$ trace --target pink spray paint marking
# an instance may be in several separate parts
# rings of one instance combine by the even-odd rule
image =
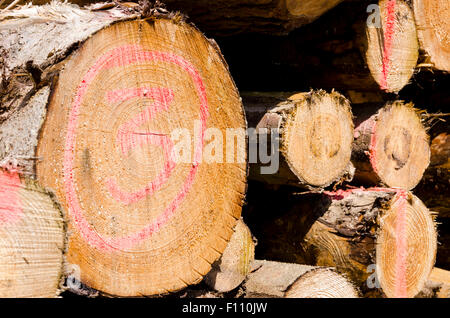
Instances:
[[[355,129],[354,134],[354,139],[358,138],[362,135],[369,133],[370,134],[370,138],[369,151],[365,153],[368,157],[372,168],[375,173],[378,173],[377,164],[377,142],[378,142],[376,134],[377,126],[377,122],[375,116],[371,116],[371,117],[359,124]]]
[[[398,199],[397,222],[396,227],[396,245],[397,255],[395,267],[396,276],[395,279],[395,287],[394,296],[398,298],[407,298],[407,269],[406,267],[408,247],[407,242],[407,235],[406,231],[407,223],[406,213],[407,207],[406,203],[407,199],[407,192],[404,190],[399,190],[396,195],[397,195]]]
[[[110,251],[114,249],[121,250],[129,249],[159,230],[173,215],[175,211],[184,199],[192,186],[201,158],[207,117],[209,116],[206,92],[203,82],[198,72],[192,64],[180,56],[170,53],[144,50],[138,45],[126,45],[111,50],[100,57],[84,76],[76,91],[69,115],[65,146],[63,168],[66,197],[69,208],[69,215],[83,238],[93,247]],[[97,75],[103,70],[115,67],[122,67],[132,64],[149,62],[160,62],[174,64],[189,74],[195,87],[200,104],[200,113],[201,131],[200,135],[195,141],[194,162],[181,188],[173,200],[156,220],[137,232],[123,237],[113,238],[102,236],[94,230],[85,217],[78,198],[75,185],[73,167],[75,158],[74,154],[78,119],[85,94]]]
[[[21,188],[21,183],[19,175],[17,171],[13,171],[9,172],[1,169],[0,174],[0,225],[4,226],[13,224],[17,222],[21,219],[23,215],[23,211],[20,198],[19,191]]]
[[[163,134],[143,132],[136,130],[143,124],[152,120],[155,115],[159,112],[168,110],[170,102],[173,100],[174,96],[171,90],[164,88],[132,88],[128,89],[123,89],[112,91],[107,93],[108,102],[115,103],[139,97],[153,98],[154,102],[128,121],[120,126],[117,133],[117,139],[121,149],[122,154],[126,155],[129,151],[138,146],[149,144],[160,146],[163,150],[165,162],[164,167],[155,180],[147,184],[143,189],[132,192],[127,192],[120,189],[114,178],[108,179],[107,184],[110,194],[119,202],[126,204],[134,203],[150,195],[159,190],[166,183],[176,165],[171,158],[171,153],[173,148],[173,144],[170,138]]]
[[[407,257],[408,249],[406,228],[407,226],[407,190],[396,188],[383,188],[375,187],[366,189],[361,188],[333,191],[324,191],[323,193],[333,199],[338,200],[344,199],[350,195],[355,193],[370,192],[394,192],[395,194],[394,200],[397,207],[397,218],[395,231],[396,237],[395,236],[397,256],[395,266],[395,270],[394,297],[401,298],[407,298]]]
[[[380,85],[383,90],[388,89],[387,84],[387,79],[391,60],[392,50],[392,43],[394,34],[395,18],[395,14],[396,0],[389,0],[387,4],[387,18],[385,31],[384,42],[383,58],[382,63],[382,76]]]

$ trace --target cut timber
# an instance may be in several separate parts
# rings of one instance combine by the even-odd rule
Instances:
[[[284,297],[289,298],[321,298],[325,297],[332,298],[340,298],[344,297],[351,298],[358,298],[358,291],[346,279],[329,268],[316,267],[291,263],[278,262],[262,260],[254,260],[252,268],[243,286],[246,298],[280,298]]]
[[[427,206],[431,210],[439,213],[439,217],[450,217],[450,145],[450,134],[444,132],[434,138],[431,144],[431,162],[416,190],[416,194],[421,198]]]
[[[331,269],[323,268],[317,268],[309,271],[298,278],[287,290],[285,294],[285,298],[358,298],[358,292],[351,282],[350,282],[344,277]]]
[[[414,12],[419,40],[421,46],[428,58],[428,62],[432,64],[434,68],[448,72],[450,72],[450,2],[447,0],[413,0]]]
[[[236,225],[232,236],[221,258],[213,264],[212,269],[205,278],[206,284],[218,292],[228,292],[239,286],[245,279],[251,268],[255,253],[255,244],[251,232],[242,220],[239,220]]]
[[[14,90],[19,91],[18,74],[25,74],[24,80],[31,81],[31,89],[21,96],[7,95],[16,106],[2,123],[1,160],[17,162],[35,176],[42,185],[52,190],[68,214],[70,234],[67,259],[70,264],[79,266],[82,283],[105,294],[124,296],[152,295],[178,290],[201,281],[224,250],[240,215],[246,186],[246,163],[245,134],[235,148],[238,158],[230,163],[202,162],[201,154],[206,142],[207,127],[214,127],[223,133],[229,128],[245,132],[245,116],[238,94],[219,49],[195,28],[172,15],[147,16],[140,21],[141,13],[129,14],[127,10],[118,8],[98,11],[90,11],[66,4],[52,3],[42,7],[26,7],[0,15],[2,44],[8,50],[5,76]],[[33,123],[33,131],[26,136],[20,123]],[[51,70],[58,75],[50,81]]]
[[[183,0],[167,0],[163,2],[168,5],[168,9],[175,10],[179,10],[188,14],[191,20],[203,30],[214,35],[230,35],[238,33],[247,33],[252,32],[276,34],[285,34],[292,30],[301,26],[312,22],[329,10],[344,0],[218,0],[214,1],[204,0],[189,1]]]
[[[437,236],[434,222],[429,211],[417,197],[404,191],[399,191],[394,194],[388,191],[354,190],[332,195],[329,208],[312,226],[305,236],[303,247],[314,255],[315,265],[336,267],[337,270],[347,273],[349,278],[353,281],[365,284],[370,273],[369,265],[376,264],[376,275],[381,288],[387,297],[413,297],[421,291],[434,265],[437,246]]]
[[[278,262],[263,260],[255,260],[253,263],[252,268],[245,282],[244,286],[246,293],[246,297],[251,298],[280,298],[284,297],[286,289],[298,279],[302,275],[311,270],[316,268],[316,267],[291,263]]]
[[[365,52],[365,57],[369,68],[373,77],[383,90],[390,92],[398,92],[408,83],[414,72],[418,60],[419,52],[419,48],[413,10],[405,0],[379,0],[380,15],[379,20],[380,25],[371,24],[366,27],[367,45]]]
[[[430,278],[429,276],[429,281],[435,284],[437,284],[439,289],[436,295],[439,298],[450,298],[450,272],[439,268],[434,268],[431,273]]]
[[[56,297],[59,293],[61,280],[63,273],[63,255],[65,247],[65,228],[63,216],[59,207],[52,198],[52,196],[30,179],[20,177],[17,172],[10,172],[0,169],[0,297],[12,297],[16,298],[29,297]]]
[[[318,266],[332,267],[342,273],[366,294],[375,290],[378,285],[388,297],[413,297],[422,289],[434,265],[437,245],[435,224],[430,212],[416,196],[402,190],[374,188],[369,190],[357,189],[320,194],[304,194],[280,193],[270,196],[259,190],[257,193],[249,192],[248,199],[257,194],[259,199],[255,206],[245,212],[247,224],[252,224],[252,233],[259,239],[255,254],[262,257],[284,262],[292,262]],[[375,269],[379,280],[374,279]]]
[[[373,115],[356,114],[355,140],[353,146],[352,161],[356,169],[355,174],[355,180],[370,185],[383,184],[389,187],[396,187],[410,190],[418,184],[430,162],[429,138],[417,110],[413,108],[411,104],[405,104],[399,100],[388,104]],[[371,108],[364,108],[365,113]]]
[[[283,93],[242,93],[249,127],[256,127],[256,135],[258,139],[250,138],[250,146],[256,151],[256,141],[261,155],[261,147],[264,151],[268,148],[276,152],[271,133],[279,134],[279,150],[280,154],[276,153],[276,158],[280,160],[279,170],[272,172],[270,168],[275,166],[273,160],[266,166],[260,162],[250,166],[250,177],[273,184],[287,184],[304,187],[322,188],[346,178],[351,179],[351,167],[350,163],[351,151],[351,144],[353,140],[353,123],[349,101],[336,92],[328,93],[320,90],[283,97]],[[267,147],[266,140],[270,143],[272,147]],[[256,163],[252,159],[250,157],[250,163]]]

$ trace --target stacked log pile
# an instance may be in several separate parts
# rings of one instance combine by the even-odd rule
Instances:
[[[94,0],[75,0],[70,3],[40,0],[27,5],[18,1],[0,1],[0,297],[55,297],[62,295],[130,297],[140,296],[281,298],[449,297],[448,225],[450,137],[444,103],[450,99],[445,88],[450,68],[448,0],[380,0],[374,7],[371,1],[264,0],[198,1],[177,0],[101,3]]]

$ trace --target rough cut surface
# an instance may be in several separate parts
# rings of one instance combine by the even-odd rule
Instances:
[[[388,102],[390,103],[380,109],[374,110],[374,114],[368,118],[364,115],[356,117],[355,140],[353,144],[352,161],[355,166],[355,180],[366,185],[375,185],[380,183],[392,187],[397,187],[409,190],[414,188],[418,184],[430,162],[430,154],[429,137],[419,115],[419,111],[413,108],[413,104],[406,104],[402,101]]]
[[[250,271],[255,257],[255,244],[251,232],[242,220],[241,218],[237,223],[234,229],[234,232],[226,248],[220,259],[213,264],[212,269],[205,278],[206,284],[218,292],[228,292],[239,286],[244,280]]]
[[[63,255],[65,248],[65,223],[59,206],[55,202],[50,194],[39,186],[33,181],[27,178],[20,177],[17,172],[8,172],[1,169],[0,174],[0,297],[55,297],[59,294],[63,273]]]
[[[381,27],[372,25],[368,26],[366,30],[367,40],[367,47],[365,53],[367,63],[373,77],[383,90],[390,92],[398,92],[408,83],[414,72],[417,62],[419,54],[419,48],[413,10],[406,0],[380,0],[379,2]]]
[[[264,93],[248,92],[243,95],[244,104],[249,122],[249,127],[255,127],[258,135],[269,134],[272,130],[279,133],[280,168],[276,174],[267,174],[261,173],[260,165],[251,166],[250,177],[273,184],[282,183],[303,187],[322,188],[343,180],[352,178],[352,168],[350,164],[351,146],[353,139],[353,124],[350,104],[346,98],[334,91],[328,93],[322,90],[318,90],[307,93],[299,93],[283,97],[283,93]],[[259,148],[267,146],[263,143],[259,142]],[[271,137],[262,140],[272,141]],[[276,147],[272,143],[272,148]]]
[[[246,152],[244,111],[236,89],[217,45],[174,14],[150,11],[145,13],[111,5],[91,10],[64,3],[53,2],[42,7],[28,6],[0,12],[2,56],[2,102],[0,130],[0,158],[3,164],[11,164],[38,179],[43,186],[52,190],[68,215],[69,223],[68,261],[70,266],[79,267],[82,284],[106,294],[121,296],[153,295],[175,291],[199,282],[223,252],[239,218],[246,186]],[[202,162],[202,148],[211,150],[208,127],[216,128],[224,137],[227,129],[234,129],[239,141],[233,146],[214,143],[216,153],[221,151],[225,157]],[[183,157],[175,162],[173,155]],[[178,140],[171,135],[178,132]]]
[[[413,0],[415,18],[419,39],[421,46],[428,58],[428,62],[432,64],[434,68],[448,72],[450,72],[450,2],[446,0]]]

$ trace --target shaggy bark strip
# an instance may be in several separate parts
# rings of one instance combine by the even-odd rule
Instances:
[[[59,202],[68,213],[70,234],[67,257],[69,264],[80,267],[81,283],[106,294],[121,296],[154,295],[178,290],[201,281],[224,250],[240,215],[246,186],[246,156],[245,141],[234,146],[235,160],[227,163],[202,161],[202,153],[208,141],[207,127],[215,127],[224,135],[227,129],[245,130],[246,125],[244,113],[236,88],[221,54],[214,42],[208,40],[194,27],[185,23],[176,15],[153,10],[146,13],[119,7],[90,10],[67,4],[53,3],[45,6],[30,6],[0,13],[0,36],[3,50],[3,87],[9,87],[2,94],[2,114],[0,152],[2,162],[16,164],[28,173],[34,174],[42,185],[54,191]],[[216,150],[229,151],[225,144]]]
[[[446,0],[413,0],[414,13],[420,45],[426,56],[425,63],[431,64],[433,68],[445,71],[450,73],[450,3]]]
[[[255,257],[255,244],[251,233],[249,229],[242,220],[239,220],[234,228],[234,232],[225,250],[220,259],[213,264],[212,269],[205,278],[207,284],[216,291],[221,292],[228,292],[239,286],[244,280],[250,271]]]
[[[249,127],[255,127],[258,140],[250,140],[250,145],[256,153],[256,142],[258,142],[258,153],[267,149],[266,140],[272,152],[276,151],[273,136],[274,132],[279,135],[279,153],[275,153],[280,162],[280,167],[277,171],[273,172],[260,161],[250,166],[250,177],[273,184],[288,184],[306,188],[322,188],[339,181],[352,178],[352,168],[350,164],[351,148],[353,137],[353,128],[352,115],[349,102],[341,95],[335,92],[330,93],[320,90],[307,93],[300,93],[290,96],[285,96],[281,93],[243,93],[244,106],[246,110]],[[270,161],[267,165],[274,165]]]
[[[403,0],[379,0],[380,16],[380,25],[368,25],[366,28],[367,46],[365,50],[365,57],[369,68],[374,79],[380,86],[380,88],[388,92],[398,92],[408,83],[414,72],[417,62],[419,54],[419,48],[413,10],[407,2]]]
[[[59,295],[61,281],[63,274],[63,255],[65,247],[65,224],[59,205],[55,203],[52,196],[33,180],[19,176],[18,171],[7,171],[0,168],[0,297],[11,297],[15,298],[30,297],[55,297]]]
[[[366,107],[356,110],[355,139],[353,145],[352,162],[356,168],[355,175],[355,180],[361,183],[370,185],[383,184],[389,187],[395,187],[407,189],[413,189],[420,181],[430,161],[429,137],[421,121],[418,111],[413,108],[411,104],[405,104],[399,100],[388,104],[382,108]]]

